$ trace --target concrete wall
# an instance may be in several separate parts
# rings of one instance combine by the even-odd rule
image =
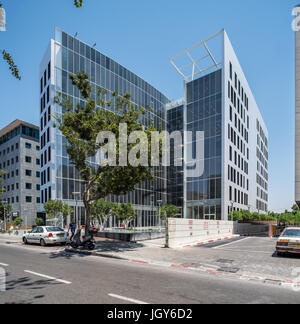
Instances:
[[[234,222],[228,221],[219,221],[203,220],[181,219],[174,219],[170,218],[167,223],[166,232],[166,246],[170,248],[174,248],[182,246],[212,239],[224,237],[233,235],[234,231]]]
[[[234,232],[234,234],[245,235],[265,234],[268,234],[269,232],[270,225],[268,224],[260,224],[242,223],[235,223]]]

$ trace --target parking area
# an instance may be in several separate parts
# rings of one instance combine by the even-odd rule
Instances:
[[[190,256],[194,255],[194,261],[183,263],[187,266],[195,266],[203,264],[214,267],[215,269],[245,275],[255,275],[259,277],[267,277],[271,279],[294,280],[298,272],[300,273],[300,255],[288,255],[284,257],[278,257],[275,249],[276,243],[276,238],[260,237],[247,237],[245,238],[239,238],[228,241],[223,241],[218,243],[208,244],[204,246],[189,248],[184,252]]]

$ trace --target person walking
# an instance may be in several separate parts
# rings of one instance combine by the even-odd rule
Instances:
[[[69,228],[68,232],[72,231],[71,232],[71,234],[72,234],[70,238],[71,242],[76,232],[76,229],[77,225],[74,219],[73,218],[70,224],[69,223]]]

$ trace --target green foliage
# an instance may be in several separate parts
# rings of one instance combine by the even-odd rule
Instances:
[[[18,227],[22,225],[23,223],[23,219],[19,217],[18,217],[13,221],[15,222],[13,222],[16,227]]]
[[[148,180],[153,180],[152,170],[148,167],[143,166],[106,166],[102,165],[92,166],[88,158],[95,157],[99,150],[106,146],[107,143],[97,144],[97,138],[100,131],[111,131],[115,136],[117,141],[116,149],[117,165],[120,159],[119,138],[119,125],[123,123],[127,124],[129,134],[135,131],[144,131],[148,139],[148,149],[151,153],[151,132],[156,130],[152,126],[146,128],[139,122],[149,111],[149,109],[137,108],[130,102],[130,94],[119,95],[116,91],[112,94],[112,98],[109,102],[104,100],[106,93],[104,89],[98,88],[96,92],[96,101],[92,92],[93,90],[88,75],[84,72],[79,72],[75,75],[70,75],[71,83],[78,88],[84,100],[75,107],[73,107],[68,98],[64,98],[60,92],[54,101],[63,107],[67,110],[63,118],[56,116],[58,127],[67,140],[67,152],[71,162],[79,172],[81,178],[85,185],[85,190],[82,197],[86,211],[86,227],[90,226],[91,205],[95,202],[106,197],[111,194],[118,195],[125,194],[134,190],[136,185]],[[127,149],[129,153],[136,144],[128,144]],[[151,154],[149,154],[149,166],[151,163]]]
[[[74,4],[77,8],[81,8],[83,4],[83,0],[74,0]]]
[[[73,209],[66,203],[64,203],[61,205],[61,209],[60,211],[62,214],[64,218],[66,218],[71,214],[73,213]]]
[[[91,218],[97,220],[98,220],[99,223],[101,227],[101,229],[103,228],[103,224],[106,222],[109,217],[113,215],[114,211],[118,208],[118,204],[107,201],[106,202],[104,198],[94,202],[91,206]]]
[[[136,218],[136,214],[134,210],[133,206],[130,202],[129,204],[121,204],[117,206],[114,210],[115,215],[116,215],[120,222],[124,224],[125,225],[125,229],[127,229],[130,222],[134,220]]]
[[[4,220],[4,216],[5,214],[6,218],[10,216],[9,215],[12,211],[12,206],[10,205],[4,204],[4,203],[0,201],[0,219],[3,220]]]
[[[51,219],[56,218],[57,214],[62,211],[63,205],[64,204],[60,201],[49,200],[44,204],[44,208],[48,218]]]
[[[42,226],[44,224],[44,220],[41,218],[36,218],[35,221],[36,226]]]
[[[1,184],[3,180],[3,175],[7,173],[8,172],[4,170],[0,170],[0,194],[2,194],[5,190],[2,186],[1,188]]]
[[[247,210],[238,211],[234,211],[233,214],[233,220],[236,221],[275,221],[280,220],[278,221],[282,224],[289,225],[300,225],[300,211],[299,206],[295,204],[292,208],[292,212],[287,210],[281,214],[277,214],[273,212],[269,212],[268,214],[259,214],[258,212],[254,212],[252,213]],[[231,214],[228,215],[229,219],[231,220]]]
[[[2,52],[3,58],[7,63],[11,71],[13,76],[19,80],[21,80],[21,77],[18,68],[15,64],[10,54],[3,50]]]
[[[180,211],[180,210],[177,206],[170,204],[166,204],[162,206],[160,210],[160,214],[162,219],[171,218],[176,218]],[[157,215],[159,215],[159,211],[157,211]]]
[[[73,211],[73,210],[68,204],[64,203],[62,203],[62,201],[49,200],[44,204],[44,208],[48,218],[51,219],[56,218],[58,213],[62,213],[63,217],[65,218],[70,215]]]

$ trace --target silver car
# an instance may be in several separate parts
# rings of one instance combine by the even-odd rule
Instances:
[[[65,245],[68,240],[68,233],[61,228],[52,226],[44,226],[42,227],[38,226],[40,227],[35,227],[32,231],[27,233],[23,235],[23,243],[26,244],[32,243],[33,244],[39,244],[42,246],[52,245],[57,244]]]

